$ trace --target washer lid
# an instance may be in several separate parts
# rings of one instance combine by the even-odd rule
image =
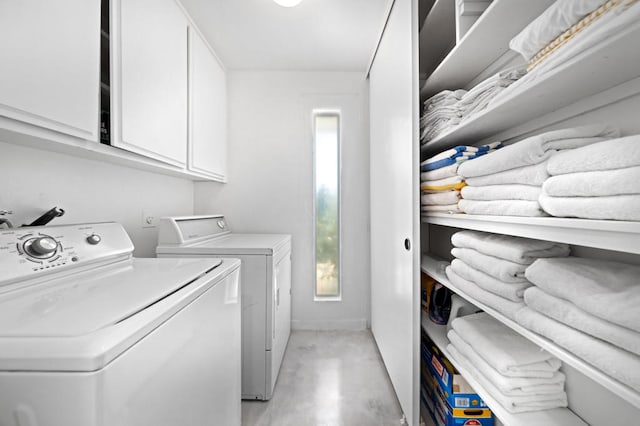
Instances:
[[[102,368],[198,297],[233,269],[239,267],[239,261],[231,259],[136,259],[63,277],[37,281],[29,286],[0,294],[0,370],[41,371],[94,371]]]

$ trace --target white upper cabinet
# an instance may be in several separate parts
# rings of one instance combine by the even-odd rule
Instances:
[[[186,166],[187,150],[187,37],[188,20],[175,0],[114,0],[111,8],[112,26],[111,51],[112,71],[112,145],[177,166]]]
[[[226,75],[223,67],[205,42],[194,28],[189,28],[189,144],[188,167],[191,171],[204,174],[216,180],[226,181],[227,102],[226,89]]]
[[[33,0],[11,1],[0,1],[0,116],[68,135],[97,142],[98,138],[99,67],[100,56],[100,0],[37,1]]]

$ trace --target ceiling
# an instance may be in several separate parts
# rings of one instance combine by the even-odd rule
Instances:
[[[301,4],[292,8],[281,7],[270,0],[181,0],[184,6],[227,68],[234,69],[338,71],[366,71],[384,25],[391,0],[303,0]]]

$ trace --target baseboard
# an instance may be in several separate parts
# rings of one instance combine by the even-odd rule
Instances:
[[[291,328],[295,330],[364,330],[370,328],[366,319],[353,319],[349,320],[291,320]]]

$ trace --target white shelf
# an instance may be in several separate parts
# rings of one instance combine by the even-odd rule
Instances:
[[[637,254],[640,254],[640,222],[544,217],[524,217],[434,213],[422,216],[422,222],[427,223],[496,233],[564,243]]]
[[[445,356],[478,394],[492,411],[495,416],[506,425],[513,426],[521,426],[541,425],[550,426],[554,425],[563,426],[584,426],[587,424],[583,421],[567,408],[560,408],[535,412],[521,413],[516,414],[508,412],[504,407],[493,398],[464,366],[450,354],[447,348],[449,341],[446,335],[446,326],[433,324],[424,313],[421,320],[422,326],[425,331]]]
[[[419,35],[420,57],[419,74],[428,76],[434,70],[455,44],[455,0],[436,0],[425,20]]]
[[[442,61],[427,80],[421,91],[421,96],[429,97],[445,89],[455,90],[464,87],[490,65],[509,50],[509,42],[516,35],[528,24],[545,10],[554,0],[494,0],[455,47]]]
[[[422,154],[440,151],[459,144],[470,144],[531,120],[628,81],[640,75],[640,50],[637,45],[640,38],[640,20],[570,59],[529,84],[515,84],[503,92],[504,96],[495,103],[460,125],[437,137],[421,147]]]
[[[464,292],[460,290],[450,282],[444,273],[444,267],[446,262],[431,256],[423,256],[421,266],[422,270],[433,278],[485,312],[566,363],[605,388],[616,394],[636,407],[640,408],[640,393],[614,379],[570,352],[558,346],[553,342],[527,329],[488,306],[479,302]]]

